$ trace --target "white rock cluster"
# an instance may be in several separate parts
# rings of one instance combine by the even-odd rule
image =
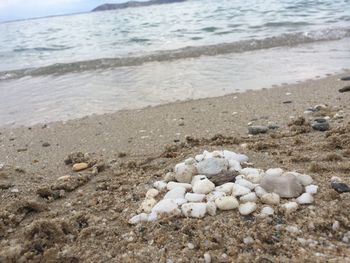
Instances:
[[[260,216],[265,217],[273,215],[275,210],[279,207],[287,214],[294,213],[300,205],[311,204],[315,201],[313,197],[317,192],[319,187],[313,184],[313,179],[308,175],[292,172],[286,172],[280,168],[272,168],[265,171],[257,168],[242,168],[242,164],[248,162],[248,156],[227,150],[210,152],[206,151],[175,165],[174,172],[169,172],[164,176],[164,180],[154,182],[153,188],[148,190],[145,197],[138,210],[139,214],[135,215],[129,220],[130,224],[154,221],[162,215],[181,215],[186,217],[201,218],[207,215],[215,216],[218,210],[232,210],[237,209],[241,215],[247,215],[255,213]],[[235,182],[227,182],[217,186],[210,179],[229,172],[235,172],[239,174],[235,178]],[[260,212],[257,212],[259,202],[261,205]]]

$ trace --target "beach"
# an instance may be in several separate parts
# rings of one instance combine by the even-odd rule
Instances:
[[[100,115],[94,115],[68,121],[0,129],[0,184],[1,188],[0,235],[0,262],[204,262],[203,254],[209,253],[213,262],[302,262],[350,262],[349,233],[350,217],[348,209],[350,198],[349,192],[340,194],[330,187],[330,178],[336,176],[349,185],[350,129],[349,92],[337,92],[348,83],[338,79],[350,74],[347,70],[342,74],[259,90],[250,90],[218,97],[177,102],[135,110],[128,110]],[[154,222],[130,225],[128,220],[135,214],[149,188],[177,163],[204,150],[221,150],[226,149],[245,154],[255,166],[264,169],[275,167],[311,175],[319,189],[311,206],[301,205],[296,213],[285,215],[278,207],[274,216],[260,219],[258,211],[248,216],[242,216],[236,211],[218,211],[216,216],[207,216],[201,219],[178,217],[166,217]],[[88,169],[78,173],[73,171],[66,156],[74,152],[88,153],[99,165],[96,171]],[[329,116],[330,130],[325,132],[313,130],[307,122],[320,116]],[[264,134],[252,135],[247,134],[248,126],[261,125],[274,127]],[[309,113],[304,111],[322,104],[322,110]],[[246,245],[242,240],[249,235],[255,241]],[[333,227],[336,220],[340,226]]]

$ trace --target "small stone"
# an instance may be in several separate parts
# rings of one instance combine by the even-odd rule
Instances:
[[[252,183],[255,184],[259,184],[261,182],[262,176],[261,174],[248,174],[247,176],[246,174],[246,179]]]
[[[129,220],[129,224],[137,224],[141,222],[145,222],[148,221],[148,215],[146,213],[143,213],[136,215]]]
[[[50,143],[46,142],[45,141],[42,145],[42,147],[49,147],[50,145]]]
[[[266,206],[261,209],[261,214],[269,216],[274,214],[274,210],[273,208],[269,206]]]
[[[243,179],[238,179],[240,180],[236,180],[235,183],[235,184],[248,188],[248,189],[253,190],[256,186],[256,185],[247,180]]]
[[[205,195],[203,194],[190,193],[186,193],[185,198],[187,200],[190,202],[201,202],[205,199]]]
[[[206,179],[208,179],[207,176],[203,175],[197,175],[193,177],[191,183],[192,186],[198,181]]]
[[[220,210],[231,210],[237,208],[239,205],[239,203],[235,197],[231,196],[223,196],[225,197],[220,197],[215,200],[215,203]]]
[[[156,221],[158,217],[157,218],[157,213],[153,212],[149,214],[148,217],[148,222],[152,222]]]
[[[332,179],[331,177],[330,182],[339,182],[337,183],[342,182],[341,178],[336,176],[332,176]]]
[[[152,188],[153,189],[149,189],[146,193],[146,198],[152,198],[156,197],[159,193],[160,192],[156,189]]]
[[[153,186],[160,191],[165,190],[167,187],[167,183],[164,181],[157,181],[153,183]]]
[[[217,206],[216,206],[215,202],[207,202],[206,207],[206,211],[209,215],[214,216],[216,215]]]
[[[192,189],[192,185],[187,183],[170,182],[169,182],[166,187],[169,190],[171,190],[178,187],[182,187],[186,189],[186,190],[190,190]]]
[[[182,213],[187,217],[202,218],[205,216],[207,207],[206,204],[207,203],[186,203],[181,206]]]
[[[204,256],[204,262],[207,263],[211,263],[211,257],[209,253],[205,253]]]
[[[165,182],[175,181],[176,180],[175,175],[175,173],[173,172],[169,172],[165,174],[164,179]]]
[[[194,244],[190,243],[187,244],[187,245],[189,249],[194,249],[195,248]]]
[[[73,165],[72,170],[76,172],[87,169],[89,166],[87,163],[77,163]]]
[[[141,212],[149,213],[153,210],[152,209],[157,202],[155,199],[151,198],[148,198],[144,200],[141,204],[140,208],[139,208]]]
[[[332,182],[331,185],[332,188],[339,193],[341,193],[350,192],[350,188],[347,184],[339,182]]]
[[[71,179],[73,177],[70,175],[65,175],[64,176],[60,176],[60,177],[56,179],[58,180],[67,181]]]
[[[208,202],[213,201],[215,201],[217,198],[222,197],[227,195],[224,192],[214,191],[206,195],[206,198]]]
[[[300,204],[310,204],[314,202],[314,198],[313,197],[310,193],[303,193],[302,195],[297,198],[297,202]]]
[[[254,239],[250,236],[246,236],[248,237],[243,238],[243,243],[247,245],[253,244],[254,243]]]
[[[255,211],[257,207],[256,203],[252,202],[249,202],[241,204],[239,206],[239,211],[241,215],[248,215]]]
[[[228,183],[226,183],[216,187],[215,190],[221,192],[225,193],[229,195],[233,192],[232,191],[234,183],[230,182]]]
[[[296,173],[292,173],[295,174],[298,181],[304,186],[310,185],[313,181],[312,177],[309,175]]]
[[[215,185],[210,180],[206,179],[198,181],[193,185],[193,192],[199,194],[207,194],[214,190],[215,189]]]
[[[177,187],[175,188],[174,188],[165,194],[164,199],[183,199],[185,198],[185,194],[186,190],[184,187]]]
[[[174,170],[175,172],[175,178],[178,182],[183,183],[191,183],[192,177],[197,173],[197,169],[195,165],[192,164],[188,165],[184,163],[180,163],[176,165]]]
[[[251,202],[255,202],[257,201],[257,197],[255,193],[254,192],[250,192],[252,193],[249,193],[240,197],[240,202],[242,203]]]
[[[286,203],[281,206],[282,208],[286,213],[287,214],[293,213],[293,212],[297,211],[298,207],[298,203],[294,202],[290,202]]]
[[[154,212],[158,214],[164,214],[162,213],[168,214],[172,214],[176,215],[181,213],[181,212],[178,208],[178,206],[173,199],[164,199],[160,201],[152,208],[152,212]]]
[[[274,193],[269,193],[262,195],[261,200],[264,203],[270,205],[278,205],[280,201],[280,196],[278,194]]]
[[[309,185],[305,187],[305,192],[308,193],[312,194],[316,194],[318,190],[318,186],[316,185]]]
[[[341,93],[348,92],[350,91],[350,86],[346,86],[344,87],[339,89],[340,94]]]
[[[265,189],[264,190],[261,186],[257,185],[259,186],[256,186],[254,190],[255,190],[256,195],[260,198],[265,194],[267,193]]]
[[[20,191],[16,188],[14,188],[9,191],[12,193],[18,193]]]
[[[234,159],[228,159],[228,166],[229,170],[234,171],[241,171],[242,169],[240,162]]]
[[[330,126],[328,122],[327,121],[325,122],[315,122],[311,125],[314,130],[321,131],[326,131],[330,129]]]
[[[266,170],[265,174],[267,175],[274,176],[280,176],[284,173],[283,169],[279,168],[271,168],[267,170]]]
[[[334,221],[333,225],[332,226],[333,231],[337,231],[340,227],[340,225],[339,221]]]
[[[232,190],[232,195],[235,196],[240,196],[245,195],[251,192],[252,191],[248,188],[237,184],[234,184]]]
[[[267,133],[268,129],[269,128],[265,126],[261,126],[255,125],[257,126],[252,126],[248,127],[248,133],[254,135],[260,134]]]
[[[261,182],[260,186],[268,192],[271,193],[273,192],[278,194],[279,195],[284,198],[290,198],[299,196],[303,191],[303,187],[294,174],[290,173],[284,173],[284,174],[280,176],[276,174],[265,174],[262,179]]]
[[[208,158],[203,160],[197,164],[197,168],[198,174],[205,175],[214,175],[219,174],[228,169],[228,162],[226,159],[220,158]]]
[[[291,233],[299,233],[300,231],[298,227],[296,226],[286,226],[285,230],[286,228],[286,232],[287,231]]]
[[[209,179],[217,186],[219,186],[226,183],[230,182],[234,182],[236,177],[236,176],[240,173],[234,170],[229,170],[227,171],[223,171],[223,172],[216,175],[214,175],[208,176],[208,180]]]

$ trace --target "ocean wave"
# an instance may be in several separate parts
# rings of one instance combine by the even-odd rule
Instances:
[[[3,80],[18,78],[25,76],[36,76],[58,74],[63,74],[110,68],[141,65],[148,62],[177,60],[178,59],[194,58],[202,56],[212,56],[231,53],[241,53],[251,51],[288,46],[295,46],[301,44],[311,43],[321,41],[338,40],[344,38],[350,37],[350,28],[335,28],[331,29],[326,29],[318,31],[283,34],[282,35],[260,39],[245,40],[229,43],[223,43],[214,45],[198,46],[191,46],[173,50],[159,51],[147,55],[135,57],[128,57],[106,58],[68,63],[56,64],[37,68],[33,68],[14,70],[4,72],[0,72],[0,81]]]
[[[42,47],[28,48],[24,48],[20,47],[13,49],[13,52],[37,52],[54,51],[60,51],[64,50],[71,49],[71,47],[56,45],[52,47]]]

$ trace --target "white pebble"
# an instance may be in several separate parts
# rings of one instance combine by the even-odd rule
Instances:
[[[255,184],[261,183],[260,182],[262,178],[262,175],[260,174],[248,174],[247,176],[246,174],[246,179],[252,183]]]
[[[215,190],[221,192],[223,192],[229,195],[233,192],[232,191],[234,183],[233,183],[230,182],[226,183],[216,187]]]
[[[214,191],[206,195],[206,199],[208,202],[213,201],[215,201],[217,198],[222,197],[227,195],[224,192]]]
[[[143,213],[136,215],[129,220],[129,224],[137,224],[141,222],[145,222],[148,221],[148,215],[146,213]]]
[[[308,193],[312,194],[316,194],[318,190],[318,186],[316,185],[309,185],[305,187],[305,192]]]
[[[182,199],[180,198],[184,199],[185,198],[185,194],[186,190],[184,187],[177,187],[175,188],[174,188],[165,194],[164,199]]]
[[[153,186],[160,191],[165,190],[167,187],[167,183],[164,181],[158,181],[154,182]]]
[[[187,217],[202,218],[205,216],[206,212],[206,203],[186,203],[181,206],[182,213]]]
[[[208,202],[206,205],[206,211],[209,215],[214,216],[216,215],[217,206],[216,206],[215,202]]]
[[[245,168],[240,171],[240,173],[247,176],[248,175],[258,175],[262,173],[263,171],[260,169],[248,167]]]
[[[210,180],[206,179],[202,180],[201,180],[194,183],[193,187],[193,191],[194,193],[203,194],[207,194],[214,190],[215,189],[215,185]]]
[[[186,190],[190,190],[192,189],[192,185],[187,183],[170,182],[169,182],[166,186],[167,189],[170,190],[171,190],[178,187],[182,187],[186,189]]]
[[[205,253],[204,256],[204,262],[207,263],[211,263],[211,257],[209,253]]]
[[[193,177],[192,178],[191,185],[193,186],[196,182],[202,180],[206,179],[208,178],[204,175],[197,175]]]
[[[290,202],[286,203],[282,205],[281,206],[283,210],[284,208],[284,211],[288,214],[295,212],[298,208],[298,204],[295,202]]]
[[[334,176],[330,179],[330,182],[341,182],[342,181],[340,177]]]
[[[194,244],[190,243],[187,244],[187,245],[189,249],[194,249],[195,248]]]
[[[267,193],[263,195],[262,194],[261,201],[264,203],[270,205],[278,205],[280,201],[280,196],[278,194],[274,193]]]
[[[303,174],[293,173],[295,174],[298,181],[304,186],[310,185],[313,181],[312,177],[309,175]]]
[[[175,214],[179,214],[180,212],[179,208],[178,210],[178,206],[173,199],[164,199],[160,201],[153,207],[152,212],[154,212],[158,214],[160,213]]]
[[[215,201],[215,203],[220,210],[231,210],[237,208],[239,205],[239,203],[235,197],[231,196],[225,196],[223,197],[217,198]]]
[[[245,179],[238,179],[240,180],[236,180],[235,183],[236,184],[240,185],[249,189],[252,190],[256,187],[256,185]]]
[[[165,174],[164,179],[165,182],[175,181],[176,180],[175,175],[175,173],[173,172],[169,172]]]
[[[284,229],[287,229],[285,230],[291,233],[299,233],[300,231],[298,227],[294,226],[288,226]]]
[[[240,162],[237,162],[239,161],[233,159],[229,159],[228,162],[228,166],[229,170],[234,171],[241,171],[242,167],[241,168]]]
[[[284,173],[283,169],[279,168],[271,168],[267,170],[266,170],[265,174],[267,175],[274,176],[280,176]]]
[[[251,202],[255,202],[257,201],[257,197],[255,193],[254,192],[250,192],[252,193],[249,193],[240,197],[240,202],[242,203]]]
[[[196,166],[192,164],[187,164],[183,162],[176,165],[174,169],[175,173],[175,178],[178,182],[183,183],[190,183],[192,179],[192,178],[197,172]]]
[[[243,238],[243,240],[244,244],[249,245],[249,244],[253,244],[254,243],[254,239],[250,236]]]
[[[250,193],[251,191],[250,189],[240,185],[236,184],[234,184],[232,190],[232,195],[235,196],[240,196]]]
[[[250,214],[255,211],[257,207],[256,203],[252,202],[248,202],[246,203],[240,204],[239,207],[239,211],[241,215],[246,215]]]
[[[261,214],[263,214],[269,216],[274,214],[274,209],[272,207],[268,206],[264,206],[261,210]]]
[[[160,192],[156,189],[152,188],[153,189],[149,189],[146,193],[146,198],[152,198],[156,197],[159,193]]]
[[[246,156],[246,155],[233,152],[232,151],[224,150],[223,153],[224,158],[228,159],[232,159],[237,161],[241,163],[246,162],[250,159]]]
[[[140,211],[147,213],[149,213],[153,210],[152,209],[156,203],[157,201],[155,199],[151,198],[146,198],[141,204],[140,209],[139,207]]]
[[[337,231],[340,227],[340,225],[339,221],[334,221],[334,224],[333,222],[332,227],[333,231]]]
[[[157,213],[153,212],[149,214],[148,217],[148,222],[152,222],[157,220]]]
[[[190,202],[202,202],[205,198],[206,196],[203,194],[190,193],[186,193],[185,198],[186,199]]]
[[[300,204],[310,204],[314,202],[314,198],[313,197],[310,193],[303,193],[302,195],[297,198],[297,202]]]
[[[220,158],[207,158],[198,163],[197,163],[196,167],[197,167],[198,174],[209,175],[216,175],[228,169],[228,162],[226,159]]]
[[[204,155],[202,154],[197,155],[195,156],[195,160],[198,162],[202,161],[204,159]]]
[[[260,186],[256,186],[255,188],[255,192],[258,197],[260,198],[265,194],[267,193],[265,189]]]

